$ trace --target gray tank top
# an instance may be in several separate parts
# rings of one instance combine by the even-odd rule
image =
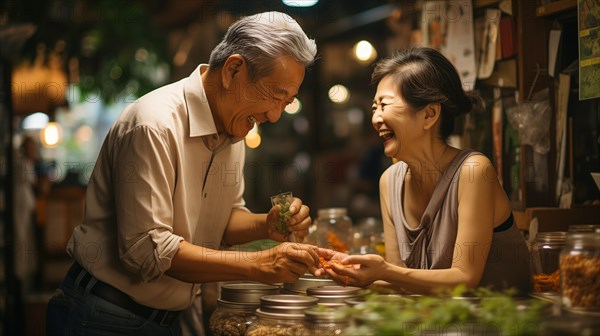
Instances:
[[[401,260],[410,268],[419,269],[447,269],[451,267],[453,258],[468,257],[468,253],[475,247],[476,242],[463,246],[455,246],[458,223],[458,181],[460,174],[460,170],[466,158],[479,153],[469,149],[464,149],[455,157],[438,182],[417,228],[412,229],[408,226],[403,211],[402,191],[405,177],[408,170],[408,165],[401,161],[391,166],[389,174],[390,206],[397,237]],[[494,233],[484,272],[479,285],[489,287],[497,290],[514,287],[522,294],[529,292],[531,288],[531,283],[529,267],[529,252],[524,239],[514,223],[508,229]],[[481,251],[481,247],[477,245],[477,251]]]

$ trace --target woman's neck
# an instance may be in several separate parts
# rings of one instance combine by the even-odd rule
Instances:
[[[436,143],[421,152],[421,154],[408,161],[404,161],[408,164],[409,168],[411,183],[416,186],[426,189],[430,189],[431,186],[435,186],[447,168],[454,156],[455,149],[444,143]]]

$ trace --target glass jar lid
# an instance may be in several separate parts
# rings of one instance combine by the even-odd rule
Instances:
[[[279,290],[277,286],[259,283],[245,282],[239,283],[229,283],[221,286],[221,292],[219,302],[243,304],[256,305],[257,307],[260,303],[260,298],[265,295],[271,295],[278,294]]]
[[[303,318],[305,310],[317,305],[318,299],[313,297],[298,295],[293,295],[281,294],[279,295],[267,295],[260,298],[260,307],[257,311],[257,315],[263,315],[273,317]]]
[[[322,209],[318,209],[318,217],[323,218],[330,218],[343,217],[347,215],[347,209],[345,208],[326,208]]]
[[[597,251],[600,251],[600,232],[569,232],[566,236],[566,244],[571,247],[575,248],[590,249]]]
[[[564,244],[566,237],[567,232],[558,231],[554,231],[552,232],[540,232],[536,234],[535,239],[535,240],[539,242],[554,243],[559,243],[563,242]]]
[[[589,224],[587,225],[570,225],[569,228],[569,232],[600,232],[600,225],[596,224]]]

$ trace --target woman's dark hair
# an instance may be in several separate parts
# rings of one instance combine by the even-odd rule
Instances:
[[[483,107],[483,101],[477,94],[464,91],[457,71],[447,58],[435,49],[429,48],[410,48],[398,52],[392,56],[382,60],[377,63],[372,75],[372,84],[377,85],[384,77],[392,76],[404,101],[416,111],[431,103],[439,103],[441,107],[440,137],[445,140],[453,131],[455,117]]]

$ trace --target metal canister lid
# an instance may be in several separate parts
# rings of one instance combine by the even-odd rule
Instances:
[[[305,319],[310,322],[338,322],[347,318],[337,310],[331,308],[323,309],[314,308],[310,308],[305,311]]]
[[[341,306],[346,305],[345,301],[349,299],[357,297],[361,295],[362,289],[358,287],[346,286],[320,286],[316,287],[312,287],[307,289],[307,295],[318,298],[321,305],[337,305]]]
[[[266,314],[279,317],[296,317],[303,318],[305,310],[315,306],[319,300],[313,297],[298,295],[293,295],[281,294],[279,295],[267,295],[260,298],[260,307],[257,311],[257,313]]]
[[[294,283],[284,283],[283,288],[286,291],[295,294],[306,294],[307,288],[320,286],[331,285],[335,285],[335,281],[331,279],[327,278],[322,278],[316,277],[310,274],[306,274],[301,277]]]
[[[219,302],[254,305],[259,306],[261,296],[279,294],[279,289],[277,286],[250,282],[241,282],[239,283],[229,283],[221,286],[221,292]]]

